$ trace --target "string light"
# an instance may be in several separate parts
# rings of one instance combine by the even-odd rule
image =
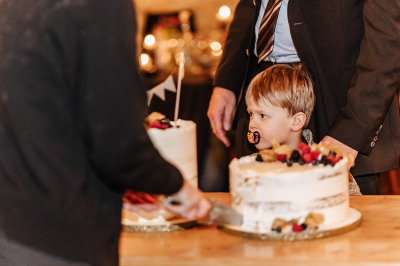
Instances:
[[[221,6],[219,10],[219,15],[223,18],[227,18],[231,15],[231,11],[229,7],[225,5],[223,6]]]
[[[141,65],[143,66],[147,65],[150,61],[150,56],[148,54],[144,53],[143,54],[142,53],[140,57]]]
[[[144,47],[148,49],[154,48],[156,40],[155,41],[155,36],[151,34],[150,34],[146,36],[144,40]]]
[[[210,45],[210,47],[213,51],[217,51],[221,50],[222,46],[219,42],[214,41],[214,43],[213,41]]]

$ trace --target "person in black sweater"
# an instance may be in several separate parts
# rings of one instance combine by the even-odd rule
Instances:
[[[43,0],[5,0],[0,2],[0,265],[118,265],[118,246],[123,192],[127,189],[159,194],[172,194],[182,205],[168,208],[187,218],[204,217],[211,207],[200,192],[186,183],[177,169],[163,160],[152,144],[143,126],[146,108],[146,93],[138,70],[136,48],[136,20],[135,11],[131,0],[106,1],[102,0],[71,0],[67,1]]]

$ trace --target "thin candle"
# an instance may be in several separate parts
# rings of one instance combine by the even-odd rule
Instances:
[[[181,52],[179,62],[179,66],[178,79],[177,86],[176,99],[175,110],[174,121],[177,121],[178,119],[179,107],[181,90],[181,86],[182,80],[184,76],[184,54],[185,53]]]

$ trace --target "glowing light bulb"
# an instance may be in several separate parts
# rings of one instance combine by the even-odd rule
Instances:
[[[227,18],[231,15],[231,11],[229,7],[225,5],[223,6],[221,6],[219,10],[219,15],[223,18]]]
[[[141,65],[143,66],[147,65],[150,61],[150,56],[147,54],[143,53],[143,55],[142,53],[140,57]]]
[[[213,51],[217,51],[221,50],[222,46],[220,43],[215,41],[216,42],[212,42],[210,45],[210,47]]]
[[[146,36],[144,40],[144,42],[145,46],[150,47],[154,46],[155,44],[155,39],[154,35],[149,34],[149,35]]]

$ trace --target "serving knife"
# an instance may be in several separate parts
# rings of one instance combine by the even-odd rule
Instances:
[[[209,199],[209,200],[212,206],[211,210],[206,217],[202,219],[197,221],[200,224],[213,225],[211,224],[224,225],[241,225],[243,221],[243,215],[234,210],[233,208],[227,205],[212,198]]]

